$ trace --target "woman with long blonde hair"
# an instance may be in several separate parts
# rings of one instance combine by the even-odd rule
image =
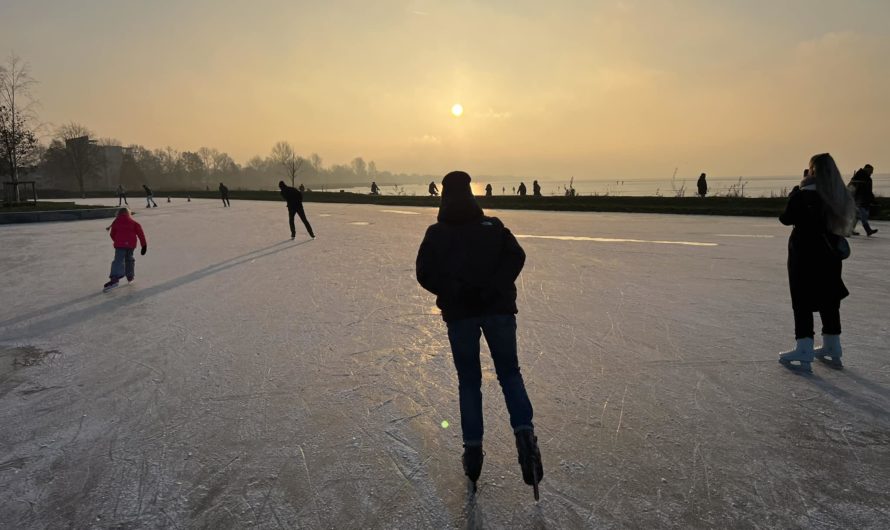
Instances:
[[[794,225],[788,244],[788,272],[795,326],[796,348],[780,354],[779,362],[789,368],[811,373],[811,362],[816,358],[835,368],[842,369],[840,337],[841,329],[839,308],[841,300],[850,294],[842,279],[842,259],[846,258],[843,247],[845,243],[844,237],[850,235],[856,219],[855,203],[846,188],[836,164],[829,153],[814,155],[810,161],[808,174],[791,193],[785,210],[779,219],[785,225]],[[814,324],[813,313],[819,311],[822,322],[823,346],[814,349]]]

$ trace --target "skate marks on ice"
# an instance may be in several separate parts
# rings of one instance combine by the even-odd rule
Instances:
[[[706,242],[682,241],[664,240],[654,240],[619,238],[608,238],[600,237],[578,236],[543,235],[515,234],[517,239],[545,239],[565,241],[579,241],[609,243],[632,243],[687,246],[700,247],[717,247],[718,243]]]
[[[54,305],[0,322],[0,340],[13,342],[35,334],[45,335],[99,316],[118,311],[130,305],[136,304],[169,291],[203,279],[218,273],[306,244],[309,240],[294,243],[289,240],[284,240],[266,247],[237,256],[200,269],[174,279],[130,292],[126,292],[124,296],[108,298],[107,294],[98,292],[63,303]],[[89,305],[70,311],[65,310],[97,299],[106,300],[97,304]],[[19,327],[23,322],[27,324],[16,335],[5,330]]]
[[[61,353],[57,350],[46,350],[33,346],[5,347],[0,344],[0,398],[29,380],[17,372],[26,368],[39,366],[51,362]],[[52,389],[57,387],[43,387],[34,385],[19,392],[23,395],[27,395]],[[4,464],[0,461],[0,471]]]

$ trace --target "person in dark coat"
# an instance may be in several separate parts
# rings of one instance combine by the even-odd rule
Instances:
[[[219,184],[219,192],[220,192],[224,207],[230,207],[229,196],[229,191],[227,187],[221,182]]]
[[[472,194],[469,174],[456,170],[445,176],[442,182],[442,196],[437,223],[428,228],[419,249],[416,262],[417,279],[425,289],[436,295],[436,303],[446,324],[459,383],[459,398],[464,451],[463,463],[465,472],[474,485],[481,472],[483,431],[480,354],[480,336],[484,334],[492,356],[497,376],[503,392],[515,436],[525,483],[537,487],[543,472],[532,421],[533,409],[525,388],[518,361],[516,335],[517,291],[514,283],[525,263],[525,253],[515,238],[499,219],[485,216]]]
[[[147,185],[143,184],[142,186],[145,192],[146,196],[146,208],[158,207],[153,198],[153,193],[151,189]]]
[[[781,224],[794,226],[789,239],[787,264],[795,327],[796,348],[781,354],[779,360],[784,366],[810,372],[812,360],[816,357],[837,368],[842,368],[840,342],[841,326],[839,309],[841,300],[850,295],[842,279],[842,257],[838,252],[839,238],[850,234],[855,218],[855,205],[845,187],[833,158],[827,153],[814,156],[810,162],[809,174],[792,190],[785,210],[779,218]],[[814,348],[814,314],[817,310],[820,314],[822,323],[823,347]]]
[[[438,196],[439,192],[439,191],[436,185],[435,181],[431,181],[428,189],[430,196]]]
[[[698,194],[701,198],[705,197],[708,191],[708,187],[706,179],[706,174],[702,172],[697,182],[697,188]]]
[[[870,164],[866,164],[865,166],[857,171],[852,178],[848,186],[852,193],[857,209],[858,218],[869,237],[878,231],[877,229],[872,229],[869,223],[869,213],[871,205],[875,202],[875,197],[873,193],[873,182],[872,178],[873,168]],[[855,230],[852,235],[859,235]]]
[[[524,196],[527,194],[527,190],[526,185],[522,182],[521,182],[518,188],[518,193],[520,196]]]
[[[493,189],[491,184],[490,183],[486,185],[485,192],[485,196],[487,197],[491,197],[493,192]]]
[[[291,232],[291,239],[295,239],[296,231],[294,220],[295,214],[299,216],[311,238],[315,240],[315,236],[311,226],[308,221],[304,211],[302,200],[302,193],[295,188],[286,185],[284,181],[280,181],[279,184],[280,191],[287,204],[289,219],[289,224]]]
[[[541,188],[537,180],[533,180],[533,196],[538,196],[538,197],[542,196],[541,192]]]

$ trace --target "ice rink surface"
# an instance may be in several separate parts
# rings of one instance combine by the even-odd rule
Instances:
[[[478,494],[471,497],[462,471],[457,386],[444,326],[429,294],[415,282],[414,259],[426,226],[435,221],[434,209],[307,203],[305,208],[319,239],[309,242],[302,226],[291,242],[283,203],[238,201],[225,210],[218,201],[175,201],[155,209],[134,208],[149,238],[149,253],[136,259],[136,282],[102,294],[113,252],[103,221],[0,226],[0,527],[15,528],[886,528],[890,525],[890,225],[878,222],[879,236],[854,238],[843,276],[852,294],[842,305],[845,371],[834,371],[815,362],[813,376],[796,375],[777,364],[777,352],[793,346],[793,325],[785,269],[787,229],[773,219],[622,214],[494,211],[519,238],[529,257],[518,285],[520,361],[532,402],[545,471],[538,505],[521,477],[505,409],[490,358],[483,358],[486,456]]]

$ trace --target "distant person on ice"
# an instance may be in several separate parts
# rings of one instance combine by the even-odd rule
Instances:
[[[481,471],[483,460],[482,374],[480,364],[480,335],[484,333],[504,396],[514,434],[524,481],[534,486],[537,499],[537,484],[544,474],[532,420],[533,409],[525,388],[517,356],[516,325],[516,279],[524,266],[525,254],[515,238],[499,219],[484,216],[471,191],[469,174],[456,170],[445,176],[442,182],[442,197],[437,223],[429,227],[420,246],[416,262],[417,279],[424,288],[436,295],[436,301],[446,324],[459,384],[459,399],[464,450],[463,463],[465,473],[475,486]]]
[[[533,196],[537,196],[538,197],[542,196],[541,192],[541,188],[537,180],[533,180]]]
[[[141,225],[133,219],[128,208],[124,207],[119,210],[114,221],[109,228],[110,234],[114,245],[115,253],[109,276],[110,280],[103,287],[104,292],[118,287],[120,278],[126,277],[129,283],[134,280],[135,270],[135,260],[133,256],[137,241],[141,244],[141,254],[145,255],[147,251],[147,241]]]
[[[840,303],[849,293],[842,279],[842,261],[846,256],[841,250],[846,241],[842,238],[851,233],[855,220],[855,204],[844,185],[839,171],[832,157],[828,153],[812,156],[808,174],[791,193],[785,211],[779,218],[783,225],[794,225],[789,240],[787,265],[794,318],[796,346],[793,350],[780,354],[779,362],[789,368],[811,372],[811,362],[816,358],[835,368],[842,368],[840,336],[841,332]],[[817,311],[821,314],[823,346],[814,349],[814,319],[812,314]]]
[[[157,207],[157,205],[154,200],[152,191],[147,185],[143,184],[142,186],[146,194],[146,208]]]
[[[706,179],[706,174],[702,172],[697,182],[697,188],[698,194],[702,199],[706,196],[708,191],[708,187]]]
[[[291,232],[291,239],[295,239],[296,231],[294,220],[295,214],[299,216],[311,238],[315,240],[315,236],[311,226],[308,221],[305,214],[302,201],[302,193],[295,188],[287,186],[284,181],[280,181],[279,186],[281,193],[287,204],[289,219],[289,224]]]
[[[230,207],[229,194],[229,190],[221,181],[219,184],[219,190],[224,207]]]
[[[438,196],[439,192],[439,191],[434,180],[429,185],[429,192],[430,196]]]
[[[847,186],[853,195],[856,205],[858,218],[869,237],[878,231],[877,229],[872,229],[869,223],[869,214],[871,205],[875,202],[875,197],[873,193],[873,182],[872,178],[873,168],[870,164],[866,164],[863,168],[857,170]],[[859,235],[855,230],[852,235]]]
[[[485,196],[487,197],[491,197],[492,195],[493,189],[491,184],[490,183],[486,185],[485,192]]]
[[[379,187],[376,183],[376,181],[372,181],[371,188],[371,195],[379,195],[380,188]]]
[[[518,189],[518,194],[521,196],[526,196],[527,192],[527,190],[526,185],[522,181]]]
[[[117,189],[117,195],[119,199],[119,208],[122,204],[128,206],[127,198],[126,197],[126,192],[120,183]]]

